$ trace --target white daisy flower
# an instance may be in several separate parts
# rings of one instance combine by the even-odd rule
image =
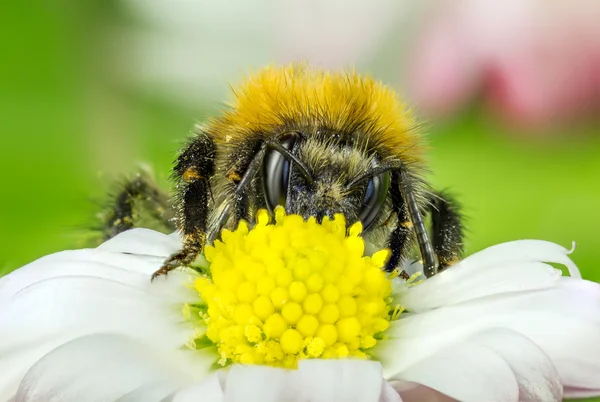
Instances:
[[[181,248],[180,237],[143,229],[132,229],[93,249],[67,251],[46,256],[0,279],[0,401],[402,401],[451,400],[474,401],[549,401],[600,394],[600,284],[582,280],[566,249],[545,241],[523,240],[497,245],[475,254],[434,277],[419,283],[389,278],[378,269],[385,259],[385,251],[364,258],[360,227],[352,226],[346,238],[345,225],[335,220],[325,224],[291,222],[266,225],[264,221],[249,232],[246,225],[223,235],[223,242],[206,250],[212,273],[174,272],[151,283],[149,278],[167,256]],[[566,277],[548,263],[563,264],[572,276]],[[284,265],[258,263],[280,255]],[[305,257],[311,264],[308,272],[299,261]]]

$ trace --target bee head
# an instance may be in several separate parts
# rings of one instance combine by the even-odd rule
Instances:
[[[331,217],[335,214],[342,213],[349,224],[360,220],[365,230],[369,228],[380,214],[387,200],[390,186],[390,171],[381,171],[377,157],[368,153],[367,147],[358,146],[352,141],[340,141],[338,136],[312,136],[305,138],[295,135],[288,135],[283,137],[280,143],[283,149],[269,149],[263,163],[263,179],[266,204],[272,210],[278,205],[283,205],[288,214],[299,214],[305,218],[314,217],[320,222],[326,216]]]

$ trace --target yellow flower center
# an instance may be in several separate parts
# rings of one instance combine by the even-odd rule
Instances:
[[[235,231],[224,230],[220,240],[205,248],[205,256],[210,265],[209,272],[195,280],[194,285],[203,300],[198,312],[200,319],[195,344],[215,344],[220,357],[218,363],[223,366],[233,363],[262,364],[294,368],[300,358],[367,358],[369,349],[376,345],[379,335],[386,330],[397,312],[390,308],[391,281],[382,269],[389,255],[389,249],[380,250],[371,256],[364,256],[364,243],[360,235],[363,225],[356,223],[346,230],[345,218],[341,214],[318,224],[314,218],[304,221],[300,215],[286,215],[282,207],[275,210],[275,223],[270,223],[270,216],[264,209],[258,212],[255,226],[250,230],[243,220]]]

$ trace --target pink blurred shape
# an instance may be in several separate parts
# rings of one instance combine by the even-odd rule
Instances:
[[[587,114],[600,106],[600,1],[592,0],[556,1],[534,0],[454,0],[435,4],[416,41],[409,74],[409,90],[415,103],[425,112],[439,114],[452,112],[481,92],[493,109],[513,122],[529,125],[544,125]]]

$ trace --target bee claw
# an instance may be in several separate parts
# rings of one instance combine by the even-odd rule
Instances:
[[[159,269],[152,274],[151,279],[152,283],[157,277],[161,276],[165,276],[171,271],[177,268],[181,267],[185,267],[189,266],[193,259],[197,254],[196,250],[192,249],[192,253],[188,252],[190,251],[185,249],[168,258]]]
[[[161,276],[165,276],[171,271],[181,266],[185,266],[177,255],[170,258],[164,263],[162,267],[152,274],[151,279],[152,283],[157,277]]]
[[[150,281],[153,282],[157,277],[165,275],[169,272],[169,271],[170,270],[163,266],[164,267],[162,267],[151,275],[151,277]]]

